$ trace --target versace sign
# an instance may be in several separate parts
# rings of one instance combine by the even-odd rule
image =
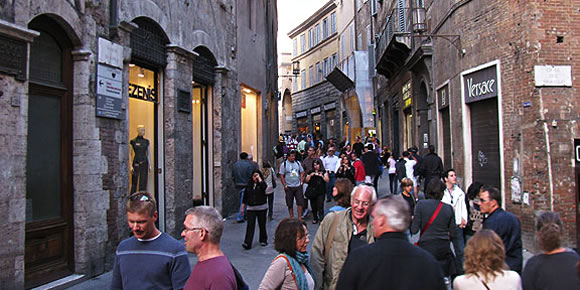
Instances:
[[[491,66],[463,76],[463,86],[465,97],[465,103],[469,103],[486,99],[490,98],[497,97],[498,93],[497,78],[498,80],[497,69],[497,65]]]

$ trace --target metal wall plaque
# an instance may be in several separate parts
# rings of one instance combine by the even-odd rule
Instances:
[[[124,119],[122,108],[123,102],[122,100],[123,84],[122,70],[102,64],[98,64],[97,69],[97,89],[96,112],[97,117],[103,117],[117,119]]]
[[[192,107],[192,102],[191,95],[190,91],[185,90],[181,89],[178,89],[177,94],[177,107],[178,111],[187,113],[191,113]]]
[[[27,45],[25,41],[18,40],[7,37],[0,35],[0,71],[12,75],[14,75],[16,80],[25,81],[27,76],[26,74],[27,50]]]

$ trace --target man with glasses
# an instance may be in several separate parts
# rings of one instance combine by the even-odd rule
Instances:
[[[198,259],[184,289],[215,289],[232,290],[237,289],[236,277],[232,266],[229,260],[221,250],[220,245],[220,241],[224,227],[222,217],[215,208],[207,206],[198,206],[187,210],[185,220],[183,224],[184,228],[181,234],[185,241],[185,247],[187,251],[196,255]]]
[[[481,212],[487,216],[483,223],[483,228],[493,230],[502,239],[505,249],[505,263],[515,272],[521,273],[523,261],[521,234],[521,228],[520,223],[516,216],[506,211],[501,208],[501,195],[498,189],[494,187],[485,186],[479,194],[479,199],[475,201],[479,204]]]
[[[368,244],[374,242],[373,234],[369,216],[372,207],[377,200],[376,190],[371,186],[365,185],[359,185],[352,190],[351,197],[351,207],[345,210],[336,212],[329,213],[322,222],[316,234],[312,248],[311,264],[319,289],[335,289],[339,276],[340,272],[348,254],[354,249]]]
[[[155,226],[158,216],[155,199],[148,192],[138,192],[131,195],[126,203],[126,209],[128,224],[134,236],[121,242],[117,248],[112,278],[111,289],[183,289],[189,276],[190,266],[186,251],[182,244],[167,234],[159,231]]]

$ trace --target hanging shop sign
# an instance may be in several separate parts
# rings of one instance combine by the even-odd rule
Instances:
[[[409,79],[409,81],[405,83],[402,87],[401,91],[403,99],[404,107],[405,108],[406,108],[412,105],[411,90],[411,82]]]
[[[465,103],[469,103],[499,96],[498,95],[498,81],[497,66],[493,65],[486,68],[467,74],[463,78],[463,88],[465,95]]]
[[[297,112],[296,114],[296,118],[302,118],[307,117],[308,113],[307,111],[300,111],[302,112]]]
[[[97,75],[96,86],[97,84],[96,115],[99,117],[103,117],[117,119],[123,119],[122,106],[123,103],[122,98],[123,86],[122,69],[116,68],[103,64],[98,64],[97,69]]]
[[[450,86],[446,85],[437,90],[437,94],[438,108],[441,109],[447,108],[449,105],[449,87]]]

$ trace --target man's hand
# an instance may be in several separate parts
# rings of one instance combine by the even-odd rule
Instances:
[[[468,223],[464,220],[466,219],[462,219],[462,221],[460,225],[458,226],[461,228],[465,228],[466,227],[466,223]]]

